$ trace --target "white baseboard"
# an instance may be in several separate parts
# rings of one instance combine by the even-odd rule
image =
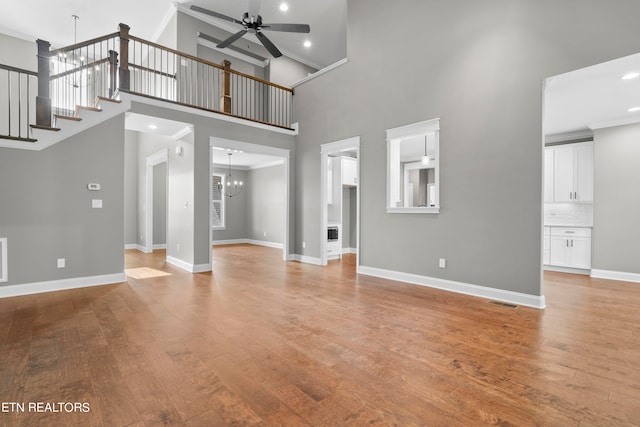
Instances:
[[[357,249],[355,248],[342,248],[342,254],[357,254]]]
[[[38,282],[23,284],[0,286],[0,298],[5,298],[17,296],[33,294],[56,291],[111,284],[122,283],[127,281],[126,275],[123,271],[122,273],[84,277],[49,281]]]
[[[134,243],[132,244],[125,244],[125,250],[127,250],[138,249],[138,245]]]
[[[257,245],[274,248],[281,249],[283,249],[283,244],[279,243],[264,241],[248,239],[247,243],[255,245]]]
[[[591,269],[591,277],[596,278],[600,278],[614,280],[640,283],[640,274],[636,273],[621,272],[615,271],[596,269]]]
[[[398,281],[440,289],[444,290],[489,299],[501,301],[534,308],[541,309],[546,308],[545,297],[526,294],[481,286],[459,282],[407,273],[364,266],[358,266],[357,273]]]
[[[211,265],[209,264],[201,264],[195,265],[167,255],[166,260],[167,262],[173,265],[189,272],[194,273],[207,272],[212,270]]]
[[[274,248],[281,249],[283,248],[283,244],[281,243],[270,242],[250,239],[229,239],[227,240],[215,240],[211,242],[212,246],[222,245],[239,244],[250,244],[257,245]]]
[[[297,254],[290,254],[288,258],[291,261],[296,261],[309,264],[317,265],[321,265],[321,261],[320,258],[313,257]]]
[[[214,240],[211,242],[212,246],[222,245],[239,244],[246,244],[250,241],[247,239],[228,239],[226,240]]]
[[[567,267],[558,266],[544,265],[543,268],[546,271],[562,272],[565,273],[585,275],[590,275],[591,270],[587,269],[582,269]]]
[[[153,250],[155,250],[166,249],[167,247],[166,243],[164,244],[154,244],[153,246]]]

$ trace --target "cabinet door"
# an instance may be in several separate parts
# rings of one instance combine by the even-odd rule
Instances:
[[[568,266],[574,268],[587,269],[591,269],[591,238],[585,238],[575,237],[570,239],[570,245],[568,253]]]
[[[593,143],[585,143],[583,144],[576,144],[575,151],[575,170],[574,201],[583,202],[593,202]]]
[[[554,202],[554,150],[550,148],[545,148],[544,155],[544,202]]]
[[[573,147],[556,147],[554,150],[554,202],[574,202],[574,151]]]
[[[567,266],[567,252],[569,244],[568,245],[569,239],[564,237],[560,237],[550,236],[550,254],[549,264],[557,266]]]
[[[342,184],[348,186],[353,186],[357,185],[357,160],[352,158],[342,157]]]

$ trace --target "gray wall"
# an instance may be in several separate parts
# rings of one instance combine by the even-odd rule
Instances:
[[[0,34],[0,64],[3,64],[28,70],[37,72],[37,47],[35,40],[29,41],[9,36],[4,34]]]
[[[138,132],[125,130],[124,177],[124,212],[125,218],[124,222],[125,242],[126,245],[135,245],[138,241],[138,209],[137,205],[138,201]]]
[[[191,133],[177,141],[170,137],[148,133],[138,133],[138,198],[137,209],[138,217],[137,226],[138,230],[137,243],[144,246],[147,238],[145,234],[146,226],[146,158],[164,149],[168,149],[168,161],[167,168],[168,174],[166,211],[167,219],[167,233],[166,237],[167,247],[167,255],[181,260],[188,263],[193,263],[193,204],[193,167],[194,151]],[[175,152],[176,146],[182,146],[184,155],[178,156]],[[156,241],[154,228],[154,243],[161,243]],[[154,209],[154,219],[157,214]]]
[[[169,21],[158,37],[159,38],[155,41],[159,44],[176,50],[177,42],[177,11]]]
[[[240,194],[230,198],[227,197],[225,201],[225,230],[212,230],[212,240],[227,240],[248,239],[247,220],[248,211],[247,204],[247,191],[243,190]],[[248,182],[247,171],[232,169],[232,177],[247,184],[246,189],[248,186]],[[214,167],[214,173],[227,174],[229,169]]]
[[[248,170],[247,187],[247,235],[248,239],[277,243],[283,243],[284,236],[285,188],[284,165],[274,166]]]
[[[124,272],[124,205],[123,201],[124,175],[124,115],[119,115],[40,152],[21,150],[1,149],[0,162],[0,237],[8,237],[8,285],[119,273]],[[103,199],[103,209],[91,209],[91,199]],[[99,192],[89,191],[86,185],[90,183],[100,183],[102,188]],[[66,258],[66,269],[57,269],[56,258]]]
[[[357,248],[357,189],[354,187],[342,187],[342,248]]]
[[[188,194],[193,194],[190,205],[190,218],[185,218],[182,233],[190,233],[192,237],[193,260],[184,260],[197,265],[208,263],[211,251],[209,232],[210,220],[209,216],[210,196],[209,190],[210,172],[210,136],[239,141],[259,143],[266,146],[289,150],[294,158],[295,152],[294,136],[229,122],[221,120],[213,119],[207,115],[191,114],[180,111],[134,102],[132,104],[132,111],[141,114],[170,119],[194,125],[194,132],[188,136],[193,138],[193,143],[190,147],[185,144],[185,155],[182,159],[185,163],[184,176],[186,181],[191,186],[184,187]],[[295,166],[290,162],[289,176],[295,176]],[[169,230],[172,230],[172,212],[170,207],[169,214]],[[169,189],[169,202],[171,206],[171,190],[172,182],[170,178]],[[289,191],[292,195],[295,190],[291,182]],[[169,169],[171,175],[173,168],[170,158]],[[293,212],[291,205],[289,214],[292,219]],[[169,233],[168,240],[171,245],[172,239]],[[193,152],[187,153],[187,146]],[[167,254],[171,253],[172,248],[170,246]],[[293,240],[291,229],[289,234]],[[291,228],[295,221],[291,221]],[[292,240],[288,243],[292,246]],[[187,162],[189,167],[187,171]]]
[[[640,124],[631,125],[594,130],[594,212],[593,247],[593,268],[598,269],[640,274],[640,199],[638,191],[640,187],[640,169],[637,164],[640,159]]]
[[[638,52],[640,2],[624,0],[612,4],[600,0],[482,1],[398,0],[391,8],[385,0],[352,0],[348,2],[348,63],[296,88],[294,118],[301,125],[296,147],[295,252],[319,258],[320,144],[361,135],[361,264],[368,266],[452,280],[535,295],[541,295],[542,153],[542,87],[544,78]],[[387,214],[385,210],[386,172],[386,129],[439,117],[441,121],[440,145],[441,213],[436,215]],[[407,16],[425,16],[425,25],[407,25]],[[438,269],[438,258],[447,258],[447,269]],[[397,257],[389,257],[388,253],[402,253]]]
[[[290,86],[318,70],[306,65],[285,56],[278,58],[270,58],[270,63],[267,72],[267,79],[272,82],[285,86]]]
[[[166,162],[153,166],[153,245],[159,245],[166,244],[167,222],[167,166]]]

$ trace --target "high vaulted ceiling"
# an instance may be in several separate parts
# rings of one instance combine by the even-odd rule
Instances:
[[[5,6],[0,14],[0,32],[33,41],[39,38],[49,41],[54,48],[74,44],[74,15],[80,16],[77,22],[77,40],[81,41],[115,32],[120,22],[130,25],[132,34],[153,42],[177,7],[173,3],[185,9],[194,4],[239,19],[248,8],[248,0],[197,0],[191,1],[179,0],[175,2],[171,0],[99,0],[22,0]],[[346,0],[284,0],[290,8],[285,12],[280,10],[281,0],[261,0],[260,13],[265,23],[305,23],[311,26],[311,34],[299,34],[268,32],[268,37],[285,53],[317,68],[322,68],[346,57]],[[218,21],[233,30],[234,23]],[[308,39],[312,44],[308,49],[303,46],[303,42]],[[257,40],[253,35],[246,35],[252,40]]]

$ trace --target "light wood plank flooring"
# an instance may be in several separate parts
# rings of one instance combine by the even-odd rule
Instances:
[[[484,425],[617,426],[640,425],[640,285],[557,273],[545,273],[546,310],[498,307],[482,299],[355,274],[353,255],[325,268],[281,260],[281,250],[245,245],[214,248],[214,272],[192,275],[164,263],[164,251],[150,255],[127,251],[128,283],[0,300],[0,402],[88,402],[90,412],[0,413],[0,426],[64,425],[129,426],[179,425],[210,426],[240,425],[341,426],[385,425],[466,426]]]

